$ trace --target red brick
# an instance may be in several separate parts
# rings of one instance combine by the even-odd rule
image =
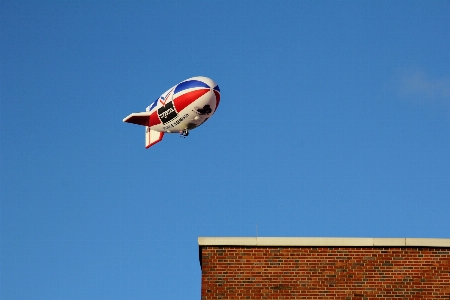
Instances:
[[[352,299],[450,299],[450,248],[406,247],[268,247],[205,246],[200,248],[202,261],[202,299]]]

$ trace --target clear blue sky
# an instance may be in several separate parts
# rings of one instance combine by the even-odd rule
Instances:
[[[450,1],[51,1],[0,1],[1,41],[1,170],[1,299],[200,299],[201,272],[198,257],[197,236],[255,236],[257,223],[259,236],[333,237],[450,237]],[[174,133],[147,151],[144,147],[144,128],[121,122],[129,113],[142,111],[165,90],[187,78],[200,75],[211,77],[219,84],[222,93],[220,107],[212,118],[184,140]]]

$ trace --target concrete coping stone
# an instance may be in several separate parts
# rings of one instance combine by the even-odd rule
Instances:
[[[198,242],[199,246],[293,246],[336,247],[450,247],[450,239],[440,238],[359,238],[329,237],[199,237]]]

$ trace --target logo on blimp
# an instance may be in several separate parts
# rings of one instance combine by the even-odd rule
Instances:
[[[176,118],[178,114],[177,113],[173,105],[173,102],[169,102],[171,103],[166,103],[166,105],[162,107],[157,110],[158,114],[159,117],[162,123],[165,124]]]

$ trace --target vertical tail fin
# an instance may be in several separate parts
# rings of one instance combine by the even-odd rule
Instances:
[[[151,128],[147,126],[146,125],[145,140],[145,144],[146,148],[148,148],[161,141],[164,135],[164,133],[149,129]]]
[[[147,149],[157,143],[161,141],[163,137],[164,133],[162,132],[158,132],[150,129],[150,127],[146,126],[145,139],[145,146]],[[148,112],[151,110],[151,106],[150,106],[146,108],[147,113]]]

